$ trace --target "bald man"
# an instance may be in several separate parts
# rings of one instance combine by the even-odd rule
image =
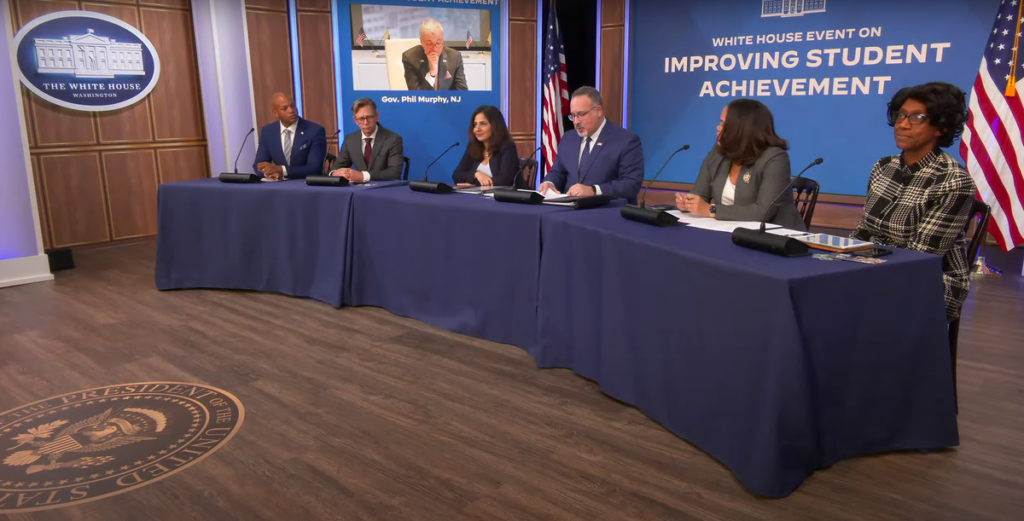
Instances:
[[[303,119],[298,116],[294,102],[284,93],[276,93],[273,97],[272,106],[273,112],[278,121],[268,124],[261,129],[253,171],[260,172],[268,181],[278,181],[288,179],[301,179],[311,175],[321,175],[326,156],[327,147],[325,129],[320,125]]]
[[[408,90],[468,90],[461,53],[444,45],[444,30],[437,20],[431,18],[422,22],[419,31],[421,45],[410,48],[402,56]]]

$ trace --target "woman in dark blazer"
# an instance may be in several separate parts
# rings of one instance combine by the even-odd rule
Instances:
[[[519,161],[517,148],[512,140],[501,112],[497,107],[486,105],[478,108],[474,111],[468,133],[468,142],[466,150],[452,177],[454,182],[461,186],[518,186],[523,182],[515,178],[519,168]]]
[[[783,197],[773,205],[773,201],[790,182],[791,170],[787,142],[775,134],[773,118],[768,108],[759,101],[748,99],[737,99],[728,104],[721,113],[717,144],[705,158],[693,187],[688,194],[676,194],[676,206],[695,215],[731,221],[760,221],[767,211],[767,221],[790,229],[805,230],[805,225],[791,197]]]

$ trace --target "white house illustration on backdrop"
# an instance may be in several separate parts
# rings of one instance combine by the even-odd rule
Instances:
[[[142,53],[142,43],[119,43],[112,39],[94,34],[93,29],[88,29],[87,34],[67,36],[61,39],[48,39],[38,38],[34,39],[38,73],[47,74],[73,74],[80,78],[111,78],[121,75],[145,75]]]
[[[801,16],[805,14],[818,13],[826,12],[825,4],[827,0],[761,0],[762,8],[761,17],[788,17]]]

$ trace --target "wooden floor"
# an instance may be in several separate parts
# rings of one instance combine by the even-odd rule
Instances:
[[[372,308],[337,309],[315,302],[268,294],[215,291],[157,292],[153,283],[153,243],[77,253],[78,269],[58,273],[55,281],[0,290],[0,410],[75,390],[116,383],[160,380],[204,383],[230,391],[242,401],[248,414],[239,434],[217,453],[185,471],[126,494],[61,509],[11,516],[14,520],[426,520],[853,520],[1019,520],[1024,518],[1024,294],[1019,257],[991,256],[1010,272],[1002,280],[974,283],[960,331],[960,448],[936,454],[902,453],[848,460],[815,474],[788,499],[772,500],[751,496],[722,465],[635,411],[601,394],[596,385],[564,370],[538,370],[524,350],[452,334]]]

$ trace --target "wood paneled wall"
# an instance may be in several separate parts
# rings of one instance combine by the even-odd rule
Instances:
[[[536,148],[536,127],[539,110],[536,99],[538,78],[537,57],[538,14],[536,0],[509,0],[509,32],[507,45],[509,46],[509,107],[507,117],[509,129],[521,157],[528,157]]]
[[[622,104],[624,77],[625,21],[625,0],[603,0],[601,13],[600,86],[602,97],[604,112],[607,117],[623,126],[628,126],[628,122],[623,121]]]
[[[335,84],[334,49],[330,0],[296,0],[296,17],[302,108],[300,116],[323,126],[329,135],[328,153],[335,153],[337,140],[330,137],[337,129],[337,98]],[[257,124],[261,127],[276,120],[271,110],[273,93],[282,92],[294,98],[295,91],[290,16],[287,0],[246,0],[247,25]]]
[[[13,0],[9,3],[16,30],[41,15],[61,10],[86,10],[110,15],[133,25],[151,40],[160,58],[162,71],[158,84],[144,101],[120,110],[100,113],[73,111],[45,102],[22,87],[31,158],[45,247],[49,249],[99,243],[154,235],[156,231],[157,187],[159,183],[208,177],[207,149],[189,0],[100,0],[78,1],[42,0]]]

